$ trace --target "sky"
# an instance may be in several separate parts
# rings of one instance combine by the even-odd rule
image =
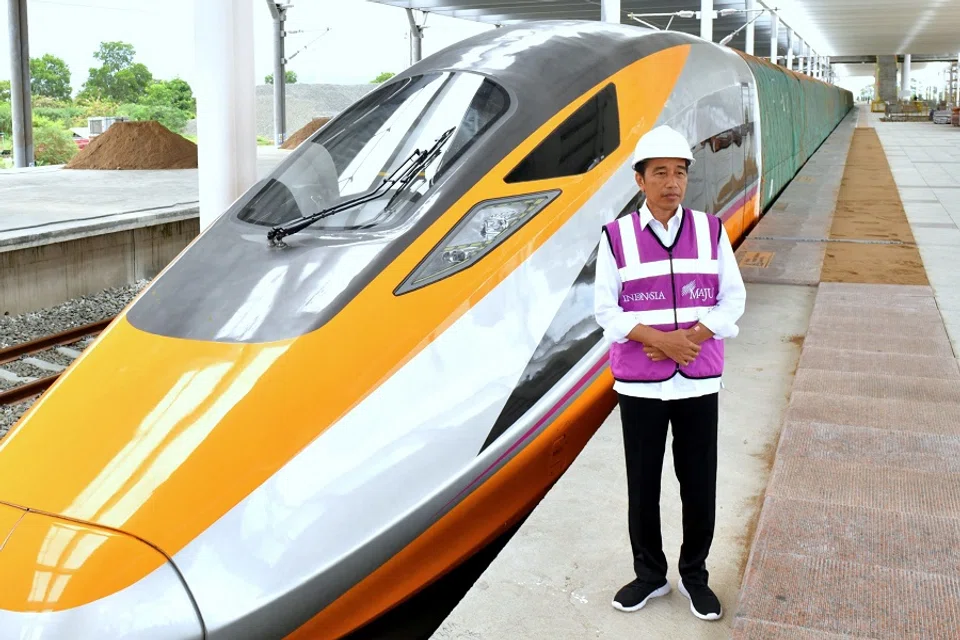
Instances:
[[[100,64],[92,57],[101,42],[118,40],[132,44],[136,51],[135,61],[144,63],[157,79],[179,77],[192,83],[196,62],[193,0],[28,0],[30,56],[38,58],[47,52],[65,60],[72,73],[71,84],[77,92],[89,76],[89,69]],[[309,44],[287,67],[297,73],[299,82],[349,84],[369,82],[383,71],[399,72],[408,66],[410,59],[408,19],[403,9],[362,0],[292,0],[293,7],[288,10],[287,30],[309,32],[287,36],[286,42],[287,58]],[[463,39],[494,27],[476,22],[428,15],[422,50],[425,56]],[[273,22],[266,0],[248,0],[254,4],[254,44],[257,83],[273,72]],[[10,79],[7,0],[0,7],[0,80]]]

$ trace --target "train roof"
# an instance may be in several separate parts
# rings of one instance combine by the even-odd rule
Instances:
[[[524,92],[532,88],[539,91],[546,87],[574,89],[568,96],[571,100],[636,60],[657,51],[680,44],[704,43],[696,37],[674,31],[657,31],[644,27],[592,21],[539,21],[506,26],[485,32],[458,42],[422,60],[395,77],[400,79],[433,71],[471,71],[490,76],[509,91]]]

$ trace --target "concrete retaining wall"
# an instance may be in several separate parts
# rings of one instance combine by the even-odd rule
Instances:
[[[194,217],[94,235],[59,242],[0,251],[0,314],[18,314],[57,305],[69,299],[97,292],[106,288],[126,285],[142,279],[151,279],[170,263],[199,233],[199,218]]]

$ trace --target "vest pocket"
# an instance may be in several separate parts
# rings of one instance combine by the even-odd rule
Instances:
[[[721,376],[723,369],[723,342],[712,338],[703,343],[701,350],[697,357],[689,366],[681,367],[681,372],[686,376],[692,378],[711,378]]]
[[[676,363],[669,358],[659,362],[655,362],[646,355],[643,344],[631,340],[625,343],[614,343],[610,349],[610,366],[615,379],[630,382],[659,382],[671,378],[676,372]]]

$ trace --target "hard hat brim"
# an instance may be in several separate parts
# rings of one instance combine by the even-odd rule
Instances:
[[[686,160],[689,164],[687,165],[692,168],[696,163],[695,159],[691,157],[673,156],[654,156],[657,157],[675,157],[678,159]],[[641,157],[643,158],[634,159],[632,166],[635,171],[639,171],[638,165],[643,162],[654,158],[652,157]]]

